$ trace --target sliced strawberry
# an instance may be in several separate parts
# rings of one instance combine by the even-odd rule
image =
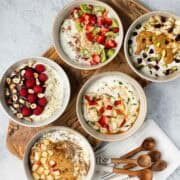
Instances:
[[[99,26],[103,26],[105,22],[104,19],[104,17],[100,16],[99,16],[97,20],[97,25]]]
[[[35,93],[42,93],[43,91],[43,87],[39,85],[36,85],[36,87],[35,85],[33,89]]]
[[[114,33],[115,33],[119,32],[119,28],[117,27],[116,27],[112,29]]]
[[[85,27],[86,32],[92,32],[94,29],[95,28],[91,25],[86,25],[86,29]]]
[[[31,68],[27,68],[25,71],[24,76],[25,79],[30,79],[34,77],[33,74],[33,70]]]
[[[110,105],[109,105],[105,108],[108,110],[112,110],[113,107]]]
[[[115,101],[114,105],[117,106],[121,104],[122,103],[121,100],[116,100],[118,101]]]
[[[37,97],[35,94],[29,94],[27,97],[28,102],[33,103],[36,101]]]
[[[41,73],[40,75],[39,73],[38,79],[43,82],[45,82],[48,78],[48,77],[45,73]]]
[[[109,30],[109,29],[105,27],[102,26],[100,30],[101,34],[105,35],[104,34],[110,31]]]
[[[97,54],[93,54],[92,57],[93,61],[97,63],[96,64],[100,63],[100,56]]]
[[[39,98],[38,101],[38,105],[43,106],[43,107],[47,104],[47,100],[44,96],[43,98]]]
[[[110,39],[105,42],[105,47],[109,49],[111,48],[115,48],[117,45],[116,41],[112,39]]]
[[[97,104],[95,100],[91,100],[89,96],[85,95],[85,99],[89,102],[88,103],[90,106],[95,105]]]
[[[33,110],[33,114],[36,115],[40,115],[43,111],[44,109],[42,108],[44,107],[38,106]]]
[[[25,84],[27,88],[31,88],[35,86],[36,82],[34,78],[30,78],[32,79],[27,79],[25,83]]]
[[[92,32],[88,32],[90,33],[86,33],[86,36],[88,40],[92,42],[93,40],[94,42],[94,36]]]
[[[96,38],[96,42],[100,44],[103,44],[106,38],[104,35],[98,35]]]
[[[101,107],[99,111],[100,114],[103,114],[105,110],[104,107]]]
[[[125,117],[121,123],[120,122],[120,127],[124,127],[122,126],[124,125],[126,121]]]
[[[45,67],[45,66],[41,64],[37,64],[35,67],[35,70],[39,73],[44,72],[46,68]]]
[[[83,23],[87,25],[88,24],[90,24],[91,15],[86,13],[85,14],[84,13],[82,17]]]
[[[106,125],[106,117],[105,116],[101,116],[100,120],[98,121],[101,126],[101,127],[105,127]]]
[[[91,15],[90,17],[90,21],[91,25],[95,25],[97,23],[97,19],[96,15]]]
[[[24,106],[24,107],[21,108],[21,112],[23,116],[30,116],[32,114],[31,109]]]
[[[27,89],[25,87],[21,87],[20,92],[19,90],[19,95],[25,97],[27,96]]]
[[[116,108],[116,112],[118,115],[122,114],[121,110],[117,109]]]
[[[110,18],[106,17],[104,19],[104,24],[108,26],[111,26],[112,24],[112,20]]]

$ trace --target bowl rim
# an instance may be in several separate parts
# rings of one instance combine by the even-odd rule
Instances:
[[[5,75],[9,69],[10,69],[17,64],[22,63],[20,62],[25,62],[29,60],[29,61],[34,60],[38,62],[46,64],[47,66],[51,65],[55,67],[61,71],[64,75],[67,85],[67,98],[65,102],[62,106],[62,110],[58,113],[57,114],[54,118],[51,118],[51,116],[44,121],[39,123],[40,124],[27,124],[22,121],[18,120],[14,117],[9,114],[7,110],[4,106],[2,102],[2,98],[0,101],[0,106],[1,108],[9,119],[18,124],[27,127],[41,127],[49,124],[55,121],[61,116],[62,116],[68,105],[70,100],[71,92],[71,87],[69,79],[66,73],[62,67],[60,65],[48,58],[39,56],[30,56],[32,57],[27,57],[19,60],[9,66],[4,71],[0,81],[0,86],[3,87],[4,85],[2,81],[5,77]]]
[[[128,64],[135,73],[142,78],[149,81],[158,83],[162,83],[172,81],[180,77],[180,70],[179,73],[173,76],[163,79],[156,79],[152,77],[147,77],[149,76],[145,75],[136,69],[132,63],[132,61],[129,55],[128,50],[128,39],[130,35],[130,34],[133,30],[135,25],[142,21],[144,21],[144,19],[146,19],[154,15],[163,15],[167,17],[175,17],[176,19],[179,18],[177,15],[169,11],[151,11],[153,12],[149,12],[143,15],[142,15],[135,20],[129,27],[126,33],[124,40],[124,52],[126,60],[127,60]]]
[[[106,72],[100,73],[87,80],[81,88],[78,94],[78,96],[76,102],[76,113],[79,121],[84,130],[89,134],[95,138],[102,141],[107,142],[121,141],[126,139],[134,134],[142,125],[145,120],[147,113],[147,99],[144,91],[142,87],[135,79],[128,75],[124,73],[116,71],[108,71],[110,72]],[[117,134],[113,135],[106,135],[102,133],[98,132],[91,127],[87,125],[86,121],[85,123],[85,118],[80,118],[83,117],[82,110],[82,106],[80,106],[80,101],[81,103],[83,93],[88,86],[96,80],[106,76],[114,76],[112,75],[117,75],[121,77],[127,82],[128,82],[137,90],[139,97],[141,101],[141,109],[139,113],[138,117],[133,125],[129,130],[124,133]],[[92,131],[92,132],[89,130],[90,128]],[[95,134],[96,132],[96,136]]]
[[[117,12],[108,4],[107,3],[96,0],[90,1],[92,0],[77,0],[69,3],[65,6],[64,7],[56,16],[54,21],[52,29],[53,45],[57,53],[64,62],[70,66],[76,69],[83,70],[93,70],[98,69],[106,65],[112,61],[116,57],[120,50],[123,44],[124,34],[124,30],[122,21]],[[68,55],[66,55],[64,51],[59,45],[60,44],[59,39],[58,41],[56,37],[56,33],[57,23],[58,25],[58,27],[60,27],[60,23],[58,23],[59,17],[70,7],[77,4],[77,5],[83,3],[96,5],[99,5],[107,7],[111,10],[116,17],[118,21],[120,30],[119,38],[118,42],[118,46],[116,47],[116,51],[112,57],[108,59],[103,63],[93,66],[84,66],[74,64],[70,61],[72,61]]]
[[[32,173],[31,175],[29,164],[28,165],[29,159],[29,154],[33,145],[45,134],[50,132],[61,131],[66,131],[72,133],[76,136],[78,136],[84,141],[86,148],[89,152],[90,156],[89,160],[90,162],[90,170],[88,171],[88,175],[87,180],[91,180],[92,176],[93,177],[95,170],[96,163],[95,159],[95,155],[94,151],[92,147],[86,138],[81,134],[77,131],[71,128],[63,126],[51,126],[53,127],[48,127],[42,130],[41,130],[33,136],[26,146],[23,158],[23,166],[26,176],[28,179],[32,179]]]

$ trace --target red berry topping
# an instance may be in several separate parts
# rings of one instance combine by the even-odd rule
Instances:
[[[103,33],[103,35],[108,32],[109,32],[109,29],[105,27],[101,27],[100,31],[102,35]]]
[[[43,107],[39,106],[38,106],[33,110],[33,114],[36,115],[40,115],[43,111]]]
[[[21,87],[20,91],[19,92],[20,96],[26,97],[27,95],[27,91],[25,87]]]
[[[100,35],[96,37],[96,42],[100,44],[103,44],[106,38],[104,35]]]
[[[96,54],[93,54],[92,57],[92,59],[90,63],[92,64],[90,65],[95,65],[100,63],[100,56]]]
[[[90,33],[86,33],[86,36],[88,40],[92,42],[94,40],[94,36],[92,32],[88,32]]]
[[[25,84],[27,88],[31,88],[35,86],[36,82],[34,78],[30,78],[32,79],[27,79],[25,83]]]
[[[113,32],[115,33],[119,32],[119,28],[117,27],[115,28],[113,28]]]
[[[108,26],[111,26],[112,24],[112,20],[110,18],[106,17],[104,20],[104,24]]]
[[[47,101],[45,97],[41,98],[39,98],[38,101],[38,105],[43,106],[44,107],[47,103]]]
[[[85,28],[87,32],[92,32],[94,30],[94,26],[90,25],[86,25],[86,28]]]
[[[30,68],[29,68],[25,70],[25,72],[24,76],[26,79],[30,79],[34,77],[33,74],[33,70]]]
[[[45,82],[48,78],[46,74],[45,73],[41,73],[41,75],[40,73],[38,79],[43,82]]]
[[[36,101],[37,97],[35,94],[29,94],[27,97],[28,102],[33,103]]]
[[[110,39],[105,42],[105,47],[109,49],[110,48],[115,48],[117,45],[118,44],[114,41],[116,40]]]
[[[43,89],[41,86],[37,85],[36,86],[35,85],[33,89],[35,93],[42,93]]]
[[[21,112],[23,115],[24,116],[30,116],[31,114],[31,109],[26,107],[22,107]]]
[[[45,67],[45,66],[41,64],[37,64],[35,67],[35,70],[39,73],[44,72],[46,68]]]

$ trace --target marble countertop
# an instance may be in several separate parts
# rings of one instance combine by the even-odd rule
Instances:
[[[54,18],[59,10],[71,0],[68,0],[17,0],[2,0],[0,3],[0,19],[1,23],[0,38],[0,60],[1,64],[0,71],[0,77],[6,68],[17,60],[24,57],[41,55],[52,43],[51,31]],[[175,143],[179,149],[180,147],[180,134],[179,136],[180,124],[180,79],[168,83],[158,84],[153,83],[144,89],[148,99],[148,117],[154,119]],[[1,166],[0,175],[0,179],[7,180],[17,179],[20,180],[26,180],[22,162],[12,155],[7,151],[5,142],[7,125],[8,125],[8,118],[0,111],[0,168]],[[139,0],[146,6],[153,10],[168,10],[180,15],[180,0]],[[176,171],[170,179],[176,180],[180,179],[180,171]]]

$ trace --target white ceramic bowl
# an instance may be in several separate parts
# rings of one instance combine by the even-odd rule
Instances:
[[[2,108],[5,112],[7,114],[8,118],[21,125],[31,127],[37,127],[46,125],[54,121],[62,115],[66,108],[68,104],[70,97],[70,83],[68,78],[65,72],[58,64],[47,58],[41,57],[29,57],[31,58],[26,58],[19,61],[9,67],[4,73],[0,83],[0,90],[1,88],[0,95],[0,103]],[[14,70],[22,65],[34,61],[38,63],[41,63],[53,69],[58,75],[62,84],[62,88],[64,93],[63,95],[62,102],[61,106],[55,111],[53,115],[48,118],[41,121],[36,121],[30,122],[23,120],[18,119],[13,113],[12,111],[7,105],[5,101],[5,93],[3,89],[5,89],[5,84],[7,76],[11,74]]]
[[[94,152],[91,146],[84,136],[83,136],[79,133],[72,129],[66,127],[60,126],[55,126],[57,127],[53,127],[47,128],[41,131],[34,136],[28,144],[25,150],[23,162],[24,166],[25,174],[26,172],[27,179],[31,180],[33,179],[32,176],[29,165],[29,155],[33,146],[44,134],[49,133],[56,131],[58,131],[69,132],[67,133],[78,137],[83,145],[86,149],[89,154],[90,166],[88,173],[86,177],[86,180],[91,180],[93,176],[95,169],[95,157]]]
[[[140,85],[139,83],[129,76],[123,73],[119,72],[107,72],[105,73],[101,73],[97,75],[94,76],[85,83],[79,92],[76,104],[76,112],[79,120],[82,126],[86,132],[95,138],[100,140],[103,141],[116,141],[123,140],[134,134],[141,126],[143,123],[145,119],[147,111],[147,104],[146,97],[144,91]],[[104,134],[97,131],[94,128],[87,124],[83,114],[82,103],[83,96],[88,88],[90,86],[96,81],[101,78],[104,77],[114,76],[112,75],[118,76],[124,80],[126,82],[127,82],[132,85],[136,92],[139,97],[140,101],[140,109],[139,114],[133,126],[127,131],[123,133],[111,135],[109,134]]]
[[[53,29],[53,39],[55,48],[58,54],[62,59],[64,62],[73,67],[78,69],[91,70],[100,68],[104,66],[113,60],[119,51],[122,45],[123,39],[123,34],[124,36],[123,30],[123,26],[121,21],[118,15],[108,4],[99,1],[93,0],[95,1],[87,0],[77,0],[70,3],[61,10],[58,14],[54,22]],[[91,66],[87,65],[83,65],[74,61],[69,58],[68,54],[66,54],[61,46],[59,34],[60,30],[60,28],[64,20],[68,16],[70,12],[73,8],[78,6],[82,3],[95,5],[102,6],[109,10],[117,20],[118,22],[120,31],[119,32],[118,46],[116,48],[114,55],[103,63],[101,63],[97,65]]]
[[[124,42],[124,50],[125,56],[129,65],[130,65],[131,69],[136,73],[142,78],[153,82],[157,82],[159,83],[164,82],[171,81],[179,77],[180,77],[180,70],[177,71],[172,74],[167,76],[159,77],[155,78],[146,74],[141,72],[133,65],[132,60],[129,54],[128,49],[128,41],[130,37],[132,32],[134,31],[136,26],[146,21],[152,16],[157,15],[161,15],[165,17],[174,17],[176,19],[180,19],[180,18],[173,14],[169,12],[163,11],[155,11],[151,12],[141,16],[134,21],[129,28],[126,34]]]

